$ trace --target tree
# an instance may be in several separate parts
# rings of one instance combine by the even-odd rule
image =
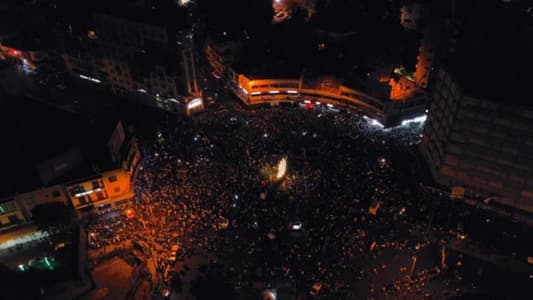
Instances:
[[[31,211],[32,215],[32,219],[38,228],[42,230],[49,231],[53,231],[60,230],[64,228],[70,224],[73,218],[72,212],[64,203],[60,202],[52,202],[36,205]]]

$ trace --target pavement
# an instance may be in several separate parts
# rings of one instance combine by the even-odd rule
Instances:
[[[132,272],[134,268],[128,264],[122,258],[116,257],[112,259],[100,264],[93,270],[92,275],[96,286],[92,292],[81,298],[83,300],[104,300],[123,299],[127,296],[128,292],[132,286],[132,281],[133,279]]]

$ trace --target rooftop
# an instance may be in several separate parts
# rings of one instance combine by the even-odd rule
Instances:
[[[70,155],[80,163],[67,172],[55,177],[49,184],[58,183],[64,181],[93,175],[97,169],[102,170],[113,166],[107,148],[107,142],[117,121],[90,119],[21,97],[3,101],[0,113],[0,123],[5,130],[2,134],[4,142],[2,149],[0,176],[3,180],[0,190],[0,197],[6,197],[16,193],[25,192],[44,185],[41,179],[39,168],[41,164],[62,155]],[[76,152],[81,154],[81,160],[77,156]]]

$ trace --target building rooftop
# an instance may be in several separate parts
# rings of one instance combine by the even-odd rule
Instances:
[[[113,166],[107,148],[107,143],[118,121],[91,119],[24,98],[20,97],[4,101],[0,110],[0,122],[5,130],[2,135],[5,142],[2,148],[0,175],[3,180],[0,190],[0,198],[7,197],[16,193],[25,192],[35,188],[91,175],[104,170]],[[69,161],[73,164],[67,168],[65,172],[59,171],[48,179],[48,184],[44,184],[40,170],[46,164],[50,165],[64,157],[69,157]]]

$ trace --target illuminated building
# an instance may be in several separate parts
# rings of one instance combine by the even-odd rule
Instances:
[[[65,50],[63,58],[67,71],[74,77],[89,84],[110,90],[115,95],[137,100],[141,103],[174,112],[184,111],[187,102],[202,95],[196,80],[196,66],[194,53],[192,49],[192,31],[185,21],[186,17],[185,9],[149,9],[128,7],[121,10],[91,14],[89,24],[68,24],[65,36]]]
[[[267,43],[260,44],[247,41],[245,37],[239,40],[242,45],[235,54],[233,47],[223,47],[231,42],[212,40],[206,50],[211,67],[225,80],[230,91],[247,105],[278,105],[282,103],[303,103],[308,109],[321,105],[349,109],[361,112],[387,127],[399,125],[405,120],[423,115],[426,109],[427,101],[424,88],[418,85],[413,75],[406,71],[401,74],[393,74],[393,70],[402,68],[392,61],[381,64],[374,63],[374,54],[370,54],[368,59],[353,58],[357,65],[352,68],[344,68],[342,61],[348,61],[352,58],[343,58],[352,55],[346,49],[355,46],[356,35],[348,32],[325,30],[315,30],[309,37],[293,37],[289,35],[276,35]],[[408,50],[415,53],[416,49]],[[218,41],[223,45],[217,46]]]
[[[129,174],[120,168],[115,170],[107,171],[89,178],[78,180],[65,184],[65,187],[71,200],[73,207],[81,213],[90,212],[96,210],[102,210],[107,208],[121,206],[129,202],[135,195]]]
[[[38,126],[19,126],[14,136],[10,137],[10,143],[4,147],[4,158],[11,158],[3,163],[2,176],[4,183],[0,189],[0,231],[28,223],[31,219],[31,209],[37,205],[52,202],[62,202],[76,209],[80,216],[97,211],[103,207],[119,206],[134,198],[133,182],[138,173],[141,156],[136,140],[119,121],[102,119],[97,122],[92,122],[81,117],[48,106],[20,101],[7,103],[4,107],[7,111],[14,110],[33,120]],[[12,160],[16,156],[21,159]]]
[[[386,126],[400,125],[402,121],[410,117],[423,114],[426,106],[425,97],[415,97],[400,101],[393,101],[389,99],[378,98],[357,90],[345,86],[330,78],[324,78],[307,82],[303,78],[285,79],[266,79],[262,78],[252,79],[245,75],[230,71],[230,88],[246,105],[258,105],[262,104],[277,105],[281,103],[305,103],[305,101],[341,107],[361,112],[375,119]]]
[[[2,200],[0,203],[0,231],[9,229],[13,227],[27,222],[28,220],[25,215],[23,209],[17,201],[12,198]]]
[[[428,39],[423,39],[419,50],[419,54],[417,58],[417,62],[414,77],[415,81],[417,85],[423,88],[427,88],[428,86],[429,77],[431,73],[433,66],[433,62],[435,54],[432,43],[427,40]]]

